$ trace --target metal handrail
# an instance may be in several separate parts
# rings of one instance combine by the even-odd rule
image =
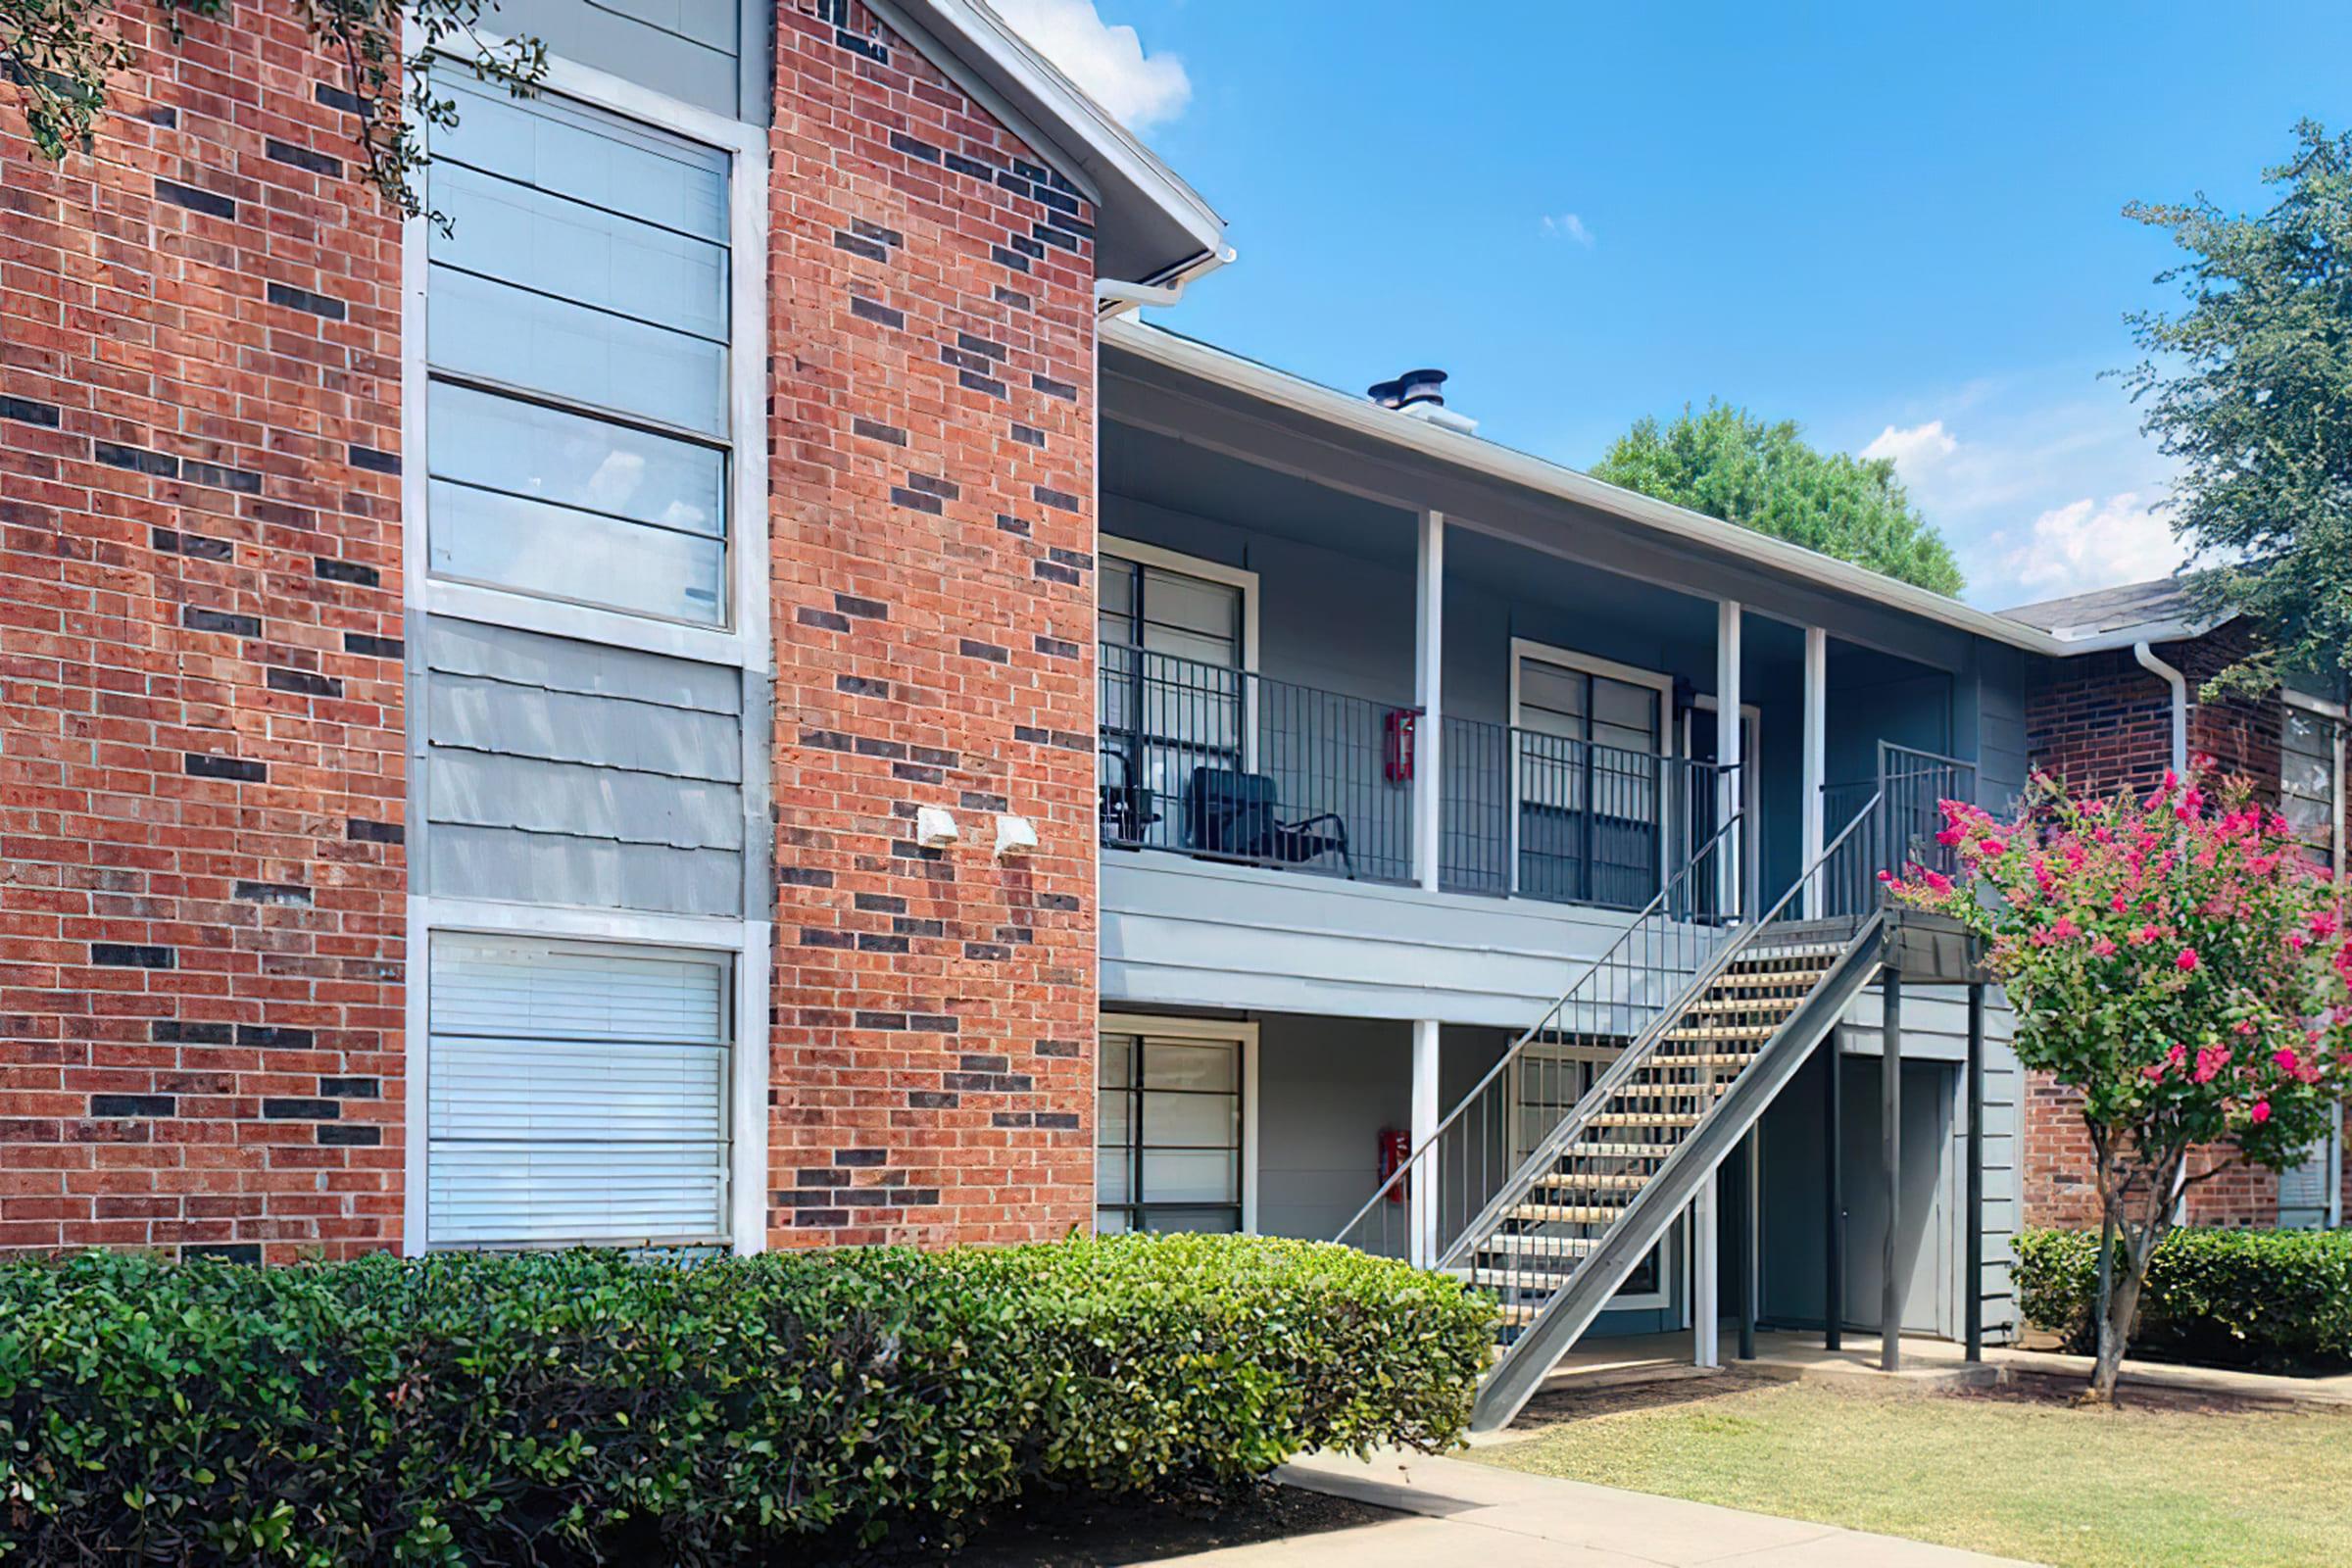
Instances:
[[[1344,1242],[1419,1168],[1427,1176],[1445,1146],[1445,1137],[1492,1086],[1499,1080],[1532,1043],[1548,1032],[1578,1000],[1579,992],[1612,965],[1651,920],[1676,907],[1675,896],[1698,868],[1718,858],[1722,846],[1733,839],[1744,820],[1744,811],[1732,813],[1598,956],[1592,960],[1536,1024],[1527,1029],[1440,1122],[1429,1138],[1411,1152],[1339,1231],[1334,1240]]]
[[[1682,1009],[1673,1004],[1700,996],[1784,913],[1808,883],[1881,805],[1876,794],[1759,918],[1739,928],[1735,936],[1716,951],[1681,991],[1596,1079],[1592,1087],[1512,1175],[1479,1218],[1443,1255],[1440,1267],[1455,1261],[1466,1239],[1475,1238],[1499,1210],[1510,1205],[1512,1190],[1560,1152],[1616,1093],[1653,1055],[1658,1039],[1680,1019]]]

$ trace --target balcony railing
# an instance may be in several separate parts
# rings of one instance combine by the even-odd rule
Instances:
[[[1424,786],[1412,733],[1417,710],[1311,688],[1177,656],[1105,642],[1100,660],[1100,819],[1102,842],[1396,884],[1413,882],[1413,791]],[[1723,768],[1478,721],[1448,717],[1442,736],[1441,885],[1455,890],[1640,909],[1721,822]],[[1691,890],[1696,906],[1715,910],[1725,903],[1702,870]]]
[[[1104,643],[1100,660],[1100,814],[1102,842],[1119,847],[1171,849],[1193,855],[1376,881],[1412,882],[1412,778],[1401,759],[1414,710],[1122,644]]]

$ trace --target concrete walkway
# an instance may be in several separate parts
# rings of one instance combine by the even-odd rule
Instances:
[[[1288,1484],[1397,1509],[1410,1518],[1170,1559],[1200,1568],[1250,1565],[1348,1568],[2018,1568],[2014,1561],[1834,1527],[1513,1472],[1453,1459],[1385,1451],[1369,1463],[1320,1454],[1285,1466],[1277,1477]]]

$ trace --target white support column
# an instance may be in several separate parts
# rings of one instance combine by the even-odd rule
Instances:
[[[1420,514],[1416,609],[1416,702],[1419,711],[1414,730],[1412,817],[1414,866],[1419,887],[1434,891],[1439,887],[1442,862],[1443,792],[1443,616],[1445,521],[1443,513],[1427,511]]]
[[[1805,627],[1802,683],[1802,755],[1801,759],[1802,829],[1801,864],[1808,868],[1818,860],[1826,845],[1826,731],[1827,633],[1823,627]],[[1805,917],[1818,917],[1824,913],[1823,889],[1818,878],[1807,882],[1804,892]]]
[[[1710,1172],[1690,1204],[1691,1265],[1692,1360],[1695,1366],[1710,1368],[1720,1367],[1720,1282],[1716,1176]]]
[[[1719,776],[1719,822],[1727,822],[1740,808],[1743,792],[1741,660],[1741,605],[1736,601],[1719,601],[1716,678],[1717,715],[1716,759],[1723,771]],[[1722,903],[1726,913],[1740,913],[1742,908],[1743,839],[1749,824],[1742,824],[1726,835],[1720,847],[1718,887],[1723,890]]]
[[[1417,1155],[1435,1141],[1440,1115],[1440,1053],[1441,1025],[1436,1019],[1414,1021],[1411,1070],[1410,1128],[1411,1149]],[[1419,1266],[1434,1266],[1438,1257],[1438,1200],[1439,1159],[1432,1152],[1410,1175],[1408,1192],[1409,1256]]]

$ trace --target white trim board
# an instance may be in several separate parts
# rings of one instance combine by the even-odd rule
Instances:
[[[1259,646],[1260,581],[1257,571],[1105,533],[1098,535],[1097,557],[1112,556],[1144,565],[1188,575],[1239,588],[1242,600],[1242,668],[1246,673],[1258,673]]]

